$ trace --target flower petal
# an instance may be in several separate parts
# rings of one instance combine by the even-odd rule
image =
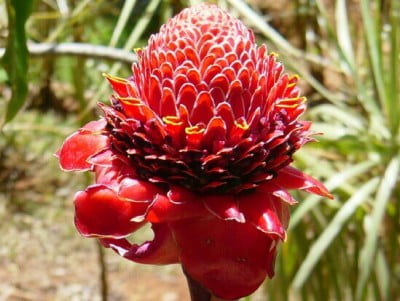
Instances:
[[[107,166],[97,165],[94,166],[94,170],[96,177],[96,184],[103,184],[106,186],[117,190],[122,179],[126,178],[135,177],[135,172],[129,165],[117,158],[114,161],[113,157],[109,159],[111,160],[111,165]]]
[[[257,189],[258,191],[272,194],[290,205],[293,205],[298,203],[288,191],[282,187],[278,185],[277,185],[271,181],[266,181],[268,182],[261,183]]]
[[[118,96],[125,97],[137,97],[137,93],[130,82],[126,79],[110,75],[105,73],[106,74],[102,74],[107,78],[112,88],[118,95]]]
[[[97,121],[91,122],[67,138],[56,155],[59,159],[60,166],[63,170],[70,171],[86,171],[92,169],[92,164],[88,162],[89,158],[103,149],[109,144],[109,138],[101,134],[101,130],[104,129],[105,121],[102,119]]]
[[[102,184],[110,188],[116,189],[118,187],[119,181],[118,183],[118,178],[119,170],[115,168],[112,167],[114,166],[108,167],[98,166],[94,166],[94,170],[95,174],[96,184]]]
[[[126,178],[121,182],[118,194],[118,196],[123,199],[133,202],[142,202],[149,203],[153,201],[157,194],[162,192],[158,187],[150,183],[138,180],[136,179]]]
[[[107,121],[103,118],[98,119],[100,120],[91,121],[84,125],[79,131],[84,132],[88,132],[92,133],[96,132],[100,132],[104,130],[107,124]]]
[[[333,197],[322,183],[318,181],[312,177],[290,166],[286,166],[288,167],[283,168],[278,171],[278,176],[270,182],[272,182],[286,189],[299,189],[304,190],[308,192],[330,198],[332,199]]]
[[[77,228],[82,235],[92,237],[108,237],[119,238],[124,237],[141,227],[144,223],[136,223],[131,221],[133,218],[144,214],[147,208],[147,204],[143,203],[135,203],[121,200],[113,190],[104,185],[93,185],[88,187],[85,191],[81,191],[76,194],[74,202],[75,206],[75,223]]]
[[[146,215],[146,220],[155,223],[161,223],[196,218],[209,215],[209,212],[205,209],[203,204],[200,200],[196,199],[180,199],[177,195],[178,188],[172,188],[167,196],[159,194],[155,199],[153,203],[149,207],[149,209]],[[179,189],[179,191],[184,190],[185,189]]]
[[[281,200],[268,193],[254,192],[238,197],[240,210],[244,215],[246,220],[253,224],[256,228],[265,233],[275,235],[284,241],[286,238],[286,234],[284,222],[281,218],[282,216],[282,210],[288,211],[288,205],[283,203]]]
[[[89,164],[97,166],[105,167],[109,167],[108,168],[112,166],[112,162],[116,157],[111,149],[105,149],[91,156],[86,160]]]
[[[217,217],[226,220],[232,220],[240,223],[244,223],[245,221],[244,215],[240,212],[238,206],[237,202],[233,196],[229,195],[211,195],[209,196],[204,196],[203,202],[206,208],[213,214]]]
[[[111,248],[120,255],[128,259],[139,263],[150,264],[170,264],[179,262],[179,251],[171,232],[167,224],[153,224],[152,227],[154,234],[154,239],[151,241],[147,241],[141,245],[135,244],[131,244],[127,239],[101,239],[101,243],[106,247],[110,247]]]
[[[216,218],[189,220],[185,222],[172,223],[171,227],[178,245],[181,250],[181,261],[184,269],[190,276],[212,292],[215,296],[225,299],[234,299],[251,294],[264,280],[267,274],[272,278],[276,251],[276,243],[271,237],[256,229],[249,223],[239,223],[231,221],[226,221]]]

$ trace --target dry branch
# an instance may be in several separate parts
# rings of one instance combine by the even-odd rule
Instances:
[[[103,59],[117,61],[130,64],[137,60],[137,56],[133,52],[129,52],[122,49],[114,48],[105,46],[81,43],[63,43],[59,44],[49,43],[28,43],[29,54],[34,57],[47,56],[58,56],[63,55],[72,56],[76,56],[99,59]],[[4,55],[5,49],[0,47],[0,58]]]

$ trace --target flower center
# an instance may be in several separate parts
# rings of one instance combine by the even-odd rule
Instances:
[[[179,125],[179,119],[170,117],[161,122],[156,119],[145,122],[127,118],[123,113],[121,107],[115,106],[106,110],[107,128],[113,150],[119,158],[126,162],[126,158],[141,179],[155,183],[179,185],[200,193],[236,193],[256,188],[260,183],[270,180],[276,175],[276,171],[288,165],[292,160],[292,155],[302,142],[304,138],[301,130],[303,127],[299,122],[287,127],[284,114],[276,114],[274,123],[266,123],[262,118],[257,127],[250,128],[243,122],[238,122],[238,128],[243,131],[238,142],[234,145],[219,147],[212,146],[206,147],[203,143],[199,143],[197,148],[186,146],[179,148],[165,129],[172,124]],[[200,135],[199,140],[205,129],[198,125],[184,128],[181,132],[187,135]],[[289,135],[284,134],[289,131]]]

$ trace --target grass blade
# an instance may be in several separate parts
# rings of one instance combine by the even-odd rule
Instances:
[[[12,95],[7,107],[4,123],[11,121],[22,107],[24,105],[28,90],[27,76],[28,66],[28,51],[26,43],[25,23],[27,20],[30,14],[32,6],[32,0],[18,1],[20,0],[8,0],[6,3],[8,18],[8,29],[9,31],[6,50],[1,63],[4,67],[8,75],[8,78],[11,84]]]
[[[346,4],[346,0],[336,0],[336,9],[335,13],[336,21],[336,27],[338,43],[345,58],[351,70],[354,70],[354,56],[348,19]]]
[[[392,0],[392,6],[390,20],[391,28],[390,43],[391,41],[390,62],[390,83],[389,96],[391,100],[391,109],[394,110],[394,115],[399,117],[400,111],[400,77],[399,70],[400,60],[399,56],[400,46],[400,1],[396,0]],[[400,120],[398,117],[395,121],[394,127],[396,132],[393,134],[397,135],[400,130]]]
[[[385,301],[389,301],[390,299],[390,268],[389,268],[387,260],[383,251],[382,250],[378,250],[376,264],[376,277],[379,287],[381,300]]]
[[[366,240],[361,252],[359,263],[359,272],[360,276],[358,280],[356,294],[356,300],[364,300],[366,293],[366,287],[371,271],[376,253],[379,230],[383,220],[387,204],[392,194],[393,189],[394,189],[399,176],[399,157],[396,157],[391,160],[386,170],[379,186],[375,201],[370,224],[367,230],[367,235]]]
[[[391,130],[393,130],[392,126],[397,117],[394,112],[390,111],[390,102],[384,80],[385,76],[383,65],[380,39],[378,29],[376,25],[380,18],[379,13],[375,12],[374,14],[371,14],[371,0],[361,0],[361,12],[365,36],[367,42],[370,59],[372,68],[372,72],[374,80],[377,90],[379,100],[381,106],[388,117]]]
[[[129,19],[129,17],[136,3],[136,0],[126,0],[122,9],[116,25],[112,34],[111,40],[110,41],[109,46],[115,47],[118,42],[119,39],[123,30],[127,23]]]
[[[318,115],[326,119],[327,116],[330,116],[332,119],[337,120],[351,129],[362,130],[366,128],[366,123],[363,117],[357,112],[351,108],[342,108],[334,105],[328,104],[322,104],[311,109],[309,114],[314,115]]]
[[[379,182],[379,178],[373,178],[365,184],[356,192],[348,200],[341,208],[323,232],[311,247],[306,257],[295,276],[293,282],[293,286],[298,289],[301,288],[309,276],[315,266],[331,243],[342,229],[346,221],[353,215],[356,210],[375,190]]]

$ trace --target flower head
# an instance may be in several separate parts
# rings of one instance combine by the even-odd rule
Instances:
[[[181,263],[188,274],[217,296],[228,299],[248,295],[262,283],[266,276],[273,277],[277,243],[285,239],[289,216],[289,205],[297,203],[287,190],[298,189],[325,196],[330,196],[325,187],[313,178],[290,166],[294,152],[311,140],[310,122],[298,120],[305,109],[304,99],[297,86],[298,77],[287,75],[273,53],[268,54],[265,45],[257,46],[252,32],[244,24],[216,6],[203,4],[182,11],[161,28],[160,32],[152,36],[147,47],[138,51],[138,62],[133,65],[133,75],[127,80],[106,75],[114,91],[110,106],[100,104],[104,117],[89,123],[66,139],[58,154],[61,167],[65,170],[93,171],[97,182],[75,196],[76,227],[85,236],[99,238],[103,245],[113,249],[125,258],[141,263],[158,264]],[[152,223],[154,239],[141,245],[132,244],[125,238],[147,223]]]

